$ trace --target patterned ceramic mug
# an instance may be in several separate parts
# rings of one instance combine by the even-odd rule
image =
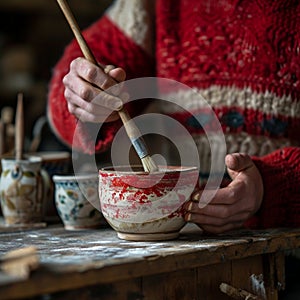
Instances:
[[[23,160],[18,160],[11,158],[2,158],[1,160],[2,170],[0,184],[0,191],[1,207],[6,225],[27,225],[39,223],[43,220],[45,203],[46,199],[49,180],[46,173],[41,171],[41,158],[37,157],[29,157]]]
[[[100,212],[100,203],[98,193],[98,179],[97,174],[86,174],[84,175],[54,175],[53,179],[55,187],[55,203],[57,211],[67,230],[73,230],[91,228],[96,228],[107,223]]]

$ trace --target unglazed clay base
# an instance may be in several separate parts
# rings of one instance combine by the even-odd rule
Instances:
[[[150,233],[146,234],[146,233],[137,234],[131,233],[127,233],[117,232],[117,234],[118,238],[131,241],[154,241],[169,240],[178,238],[179,234],[179,232],[161,233]]]

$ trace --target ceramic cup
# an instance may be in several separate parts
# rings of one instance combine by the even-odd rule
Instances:
[[[177,238],[181,229],[185,224],[182,205],[188,200],[198,182],[198,169],[194,167],[171,167],[161,168],[159,172],[151,173],[146,173],[139,167],[132,169],[128,167],[117,167],[113,168],[104,168],[99,171],[99,195],[102,212],[107,221],[117,233],[118,237],[122,239],[139,241],[160,240],[167,240]]]
[[[36,224],[42,221],[44,216],[45,199],[48,191],[49,178],[45,172],[43,173],[41,169],[41,158],[37,157],[28,157],[27,159],[21,160],[17,160],[10,158],[2,158],[1,160],[2,170],[0,184],[0,194],[2,211],[6,225],[13,226],[13,225],[24,226],[32,224]]]
[[[91,228],[96,228],[106,223],[100,211],[100,205],[98,193],[98,179],[97,174],[86,174],[82,175],[54,175],[52,179],[53,179],[55,187],[54,195],[56,209],[64,225],[66,230],[75,230]]]

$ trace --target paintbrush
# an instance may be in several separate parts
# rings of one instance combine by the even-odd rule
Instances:
[[[143,167],[146,172],[153,172],[158,170],[158,168],[150,155],[147,147],[141,135],[139,130],[130,117],[127,111],[123,106],[118,111],[120,117],[123,123],[128,136],[139,157],[141,160]],[[98,64],[92,52],[88,46],[84,38],[72,12],[69,6],[65,0],[57,0],[58,3],[63,13],[69,24],[85,58],[100,67],[106,73],[101,65]]]

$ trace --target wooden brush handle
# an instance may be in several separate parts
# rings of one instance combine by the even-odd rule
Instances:
[[[83,36],[76,20],[69,6],[65,0],[57,0],[58,3],[67,20],[80,47],[86,59],[87,59],[91,62],[98,65],[96,60],[93,54],[87,44]]]

